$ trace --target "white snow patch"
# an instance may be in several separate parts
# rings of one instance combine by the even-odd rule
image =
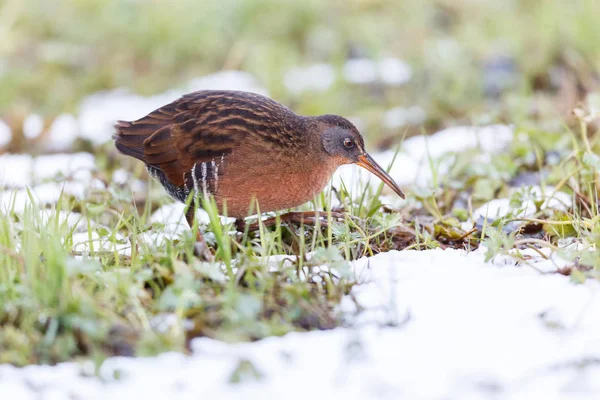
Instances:
[[[398,86],[406,83],[412,78],[412,68],[405,62],[399,59],[391,57],[386,57],[379,61],[378,66],[379,74],[381,81],[385,84],[393,86]]]
[[[52,150],[66,150],[70,148],[77,137],[79,130],[77,120],[72,114],[61,114],[52,123],[48,140],[48,148]]]
[[[83,182],[65,182],[61,184],[49,182],[26,189],[10,190],[0,191],[0,211],[11,210],[17,213],[22,213],[31,203],[29,193],[30,192],[35,202],[36,208],[40,206],[51,205],[57,203],[63,193],[66,195],[71,195],[79,199],[84,198],[87,187]]]
[[[179,329],[193,329],[194,323],[190,320],[183,320],[183,323],[177,314],[169,312],[164,312],[156,315],[149,321],[152,328],[155,331],[163,334],[168,332]],[[202,265],[210,265],[206,263]],[[222,274],[221,270],[218,271]]]
[[[128,170],[120,168],[113,172],[111,182],[117,185],[128,185],[127,187],[133,194],[140,193],[144,193],[147,189],[147,181],[139,179],[133,178],[132,174]]]
[[[516,205],[516,207],[511,207],[511,200],[507,198],[494,199],[476,209],[473,213],[473,219],[476,220],[480,218],[494,218],[504,217],[510,213],[519,218],[523,218],[531,216],[537,211],[535,202],[543,201],[540,207],[542,209],[567,210],[572,204],[572,199],[570,195],[564,192],[557,192],[553,186],[547,186],[544,191],[540,186],[534,186],[527,188],[530,197],[525,199],[521,204]],[[525,190],[520,188],[516,190]]]
[[[118,232],[114,238],[110,237],[101,237],[96,231],[92,231],[91,234],[87,232],[82,232],[74,233],[72,237],[73,243],[73,251],[85,254],[89,254],[93,248],[94,252],[103,251],[116,252],[119,254],[130,256],[131,254],[131,244],[128,239]]]
[[[31,155],[21,154],[2,154],[0,157],[0,188],[9,187],[22,187],[31,184],[32,178],[33,163]]]
[[[334,68],[329,64],[319,63],[303,67],[299,67],[293,68],[287,72],[284,77],[284,83],[287,89],[294,94],[298,94],[307,91],[312,91],[321,92],[327,90],[335,81],[335,73]]]
[[[146,243],[154,247],[159,247],[163,245],[168,241],[180,238],[184,232],[188,232],[190,228],[185,217],[185,210],[186,206],[183,203],[177,202],[163,205],[151,215],[149,219],[149,223],[161,225],[159,229],[143,232],[142,237]],[[210,244],[212,240],[212,233],[204,233],[206,227],[210,222],[209,216],[203,209],[199,208],[196,213],[196,219],[200,229],[206,239]],[[220,216],[220,221],[223,226],[235,222],[235,218]],[[236,230],[232,230],[229,234],[235,234]]]
[[[407,108],[403,107],[395,107],[385,112],[383,116],[383,126],[389,129],[393,129],[408,125],[418,125],[424,123],[426,116],[425,111],[421,108],[417,106],[412,106]]]
[[[24,136],[28,139],[34,139],[38,137],[42,133],[44,122],[43,118],[38,114],[31,114],[26,117],[23,123],[23,132]]]
[[[91,171],[95,170],[95,160],[93,154],[82,152],[71,154],[56,154],[39,156],[34,158],[30,155],[22,154],[6,154],[0,155],[0,187],[23,187],[41,182],[45,180],[59,176],[68,177],[88,181],[91,176]]]
[[[359,84],[373,83],[377,78],[377,65],[375,61],[367,58],[359,58],[346,61],[343,68],[343,77],[349,82]]]
[[[129,178],[129,174],[127,170],[121,168],[114,171],[112,177],[112,181],[117,184],[122,185],[126,184],[127,183]]]
[[[35,182],[57,177],[59,175],[67,177],[79,176],[82,181],[88,180],[91,176],[91,171],[96,170],[95,160],[94,156],[89,153],[82,152],[73,154],[60,154],[44,155],[34,158],[34,166],[33,170]]]
[[[251,74],[246,72],[231,70],[217,72],[206,76],[205,76],[191,80],[186,90],[190,91],[207,90],[239,90],[261,94],[267,96],[268,92],[263,86],[259,84],[256,78]]]
[[[42,208],[37,211],[36,218],[36,226],[43,230],[48,224],[53,224],[56,222],[59,227],[65,227],[76,232],[82,232],[87,231],[87,220],[80,213],[74,212],[58,211],[51,209]],[[0,207],[0,212],[4,210],[4,203]],[[90,221],[90,225],[95,225],[96,222]],[[21,222],[16,223],[21,225]]]
[[[206,338],[193,340],[191,356],[170,352],[150,358],[109,358],[100,369],[100,378],[89,377],[89,365],[66,363],[55,366],[31,366],[21,369],[8,365],[0,365],[0,398],[13,398],[18,392],[23,399],[51,396],[93,399],[125,399],[134,396],[157,398],[172,396],[191,399],[200,393],[208,398],[233,399],[242,395],[246,399],[280,398],[293,399],[313,398],[450,399],[500,398],[509,400],[526,399],[594,399],[600,396],[600,366],[596,360],[600,357],[600,283],[590,280],[580,285],[572,284],[565,276],[540,274],[532,268],[511,263],[485,263],[483,250],[470,253],[456,250],[391,252],[353,262],[354,269],[364,283],[353,288],[352,293],[367,310],[355,318],[356,327],[306,333],[293,333],[252,343],[229,344]],[[251,362],[260,377],[233,384],[229,380],[242,359]],[[354,311],[354,303],[346,298],[341,307],[349,313]]]
[[[59,211],[57,215],[56,211],[48,209],[40,209],[40,224],[45,225],[54,220],[58,218],[58,225],[61,226],[64,224],[71,229],[75,228],[75,232],[82,232],[87,230],[87,222],[85,218],[80,213],[74,212]],[[90,221],[92,225],[96,224],[92,221]]]
[[[155,230],[151,230],[143,233],[142,237],[145,242],[153,247],[158,247],[162,246],[168,241],[179,238],[183,233],[189,231],[189,226],[185,218],[185,210],[186,206],[182,203],[177,202],[163,205],[151,215],[149,219],[149,223],[163,225]],[[209,224],[209,218],[207,213],[199,208],[196,215],[199,226],[201,230]]]
[[[76,153],[74,154],[64,154],[44,155],[35,158],[29,155],[16,154],[8,154],[0,155],[0,179],[2,183],[0,187],[0,210],[12,210],[18,213],[23,212],[30,203],[29,192],[30,191],[37,206],[57,203],[62,193],[83,199],[89,190],[105,188],[103,181],[92,178],[92,172],[95,168],[95,163],[93,155],[86,153]],[[54,178],[59,178],[58,183],[50,180]]]
[[[172,203],[162,206],[151,215],[149,221],[151,223],[157,223],[164,224],[164,231],[179,234],[185,230],[189,229],[187,222],[185,219],[185,205],[181,203],[178,202]],[[206,216],[206,219],[199,223],[204,225],[208,224],[208,217]],[[206,214],[203,210],[199,210],[201,216]]]
[[[142,117],[148,113],[178,98],[183,93],[177,92],[170,92],[150,97],[145,97],[129,93],[123,89],[120,89],[108,92],[100,92],[89,96],[82,101],[78,119],[81,137],[88,140],[96,144],[101,144],[109,140],[114,132],[113,126],[117,120],[134,120]]]
[[[498,199],[494,199],[476,209],[473,213],[473,219],[476,220],[482,217],[494,219],[504,217],[514,210],[513,209],[510,204],[510,199],[506,198],[502,198]],[[521,205],[522,209],[515,213],[515,217],[523,218],[528,215],[533,214],[536,210],[535,205],[532,200]]]
[[[564,211],[568,210],[572,205],[573,200],[572,196],[564,192],[560,191],[556,191],[556,188],[552,186],[548,186],[544,189],[539,186],[533,186],[531,189],[532,193],[536,200],[544,200],[541,206],[542,210],[548,208]]]
[[[6,123],[1,120],[0,121],[0,147],[8,145],[11,142],[12,138],[12,132],[10,128]]]
[[[402,147],[404,151],[419,159],[424,159],[429,156],[433,158],[438,158],[447,153],[455,153],[471,149],[478,148],[487,153],[496,153],[506,148],[511,142],[513,138],[513,128],[505,125],[489,125],[487,126],[461,126],[448,128],[438,132],[431,136],[416,136],[405,140]]]
[[[384,84],[392,86],[398,86],[404,84],[410,80],[412,76],[412,68],[406,63],[399,59],[391,57],[387,57],[377,61],[367,58],[358,58],[347,60],[343,67],[343,76],[346,81],[357,84],[366,84],[373,83],[378,81]]]

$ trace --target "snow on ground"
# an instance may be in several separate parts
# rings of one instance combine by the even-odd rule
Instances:
[[[182,234],[190,229],[185,217],[185,210],[186,206],[182,203],[177,202],[163,205],[153,213],[149,219],[149,223],[159,225],[161,229],[152,230],[142,233],[141,238],[152,248],[164,246],[165,242],[171,240],[180,238]],[[210,222],[209,215],[203,209],[198,209],[196,213],[196,220],[201,230],[205,230],[205,228]],[[235,222],[235,218],[228,218],[221,216],[221,223],[226,224]],[[211,244],[214,237],[212,232],[204,233],[204,238]]]
[[[399,86],[404,84],[412,78],[412,68],[406,63],[398,58],[390,57],[386,57],[378,61],[368,58],[357,58],[351,59],[345,62],[342,68],[342,77],[347,81],[354,84],[369,84],[378,83],[390,86]],[[336,79],[336,71],[333,65],[324,63],[316,63],[310,65],[290,69],[284,76],[284,83],[287,89],[292,93],[297,94],[309,91],[319,92],[324,91],[333,85]]]
[[[377,61],[367,58],[358,58],[347,60],[343,67],[343,76],[346,81],[357,84],[369,84],[377,82],[392,86],[398,86],[404,84],[410,80],[412,76],[412,68],[406,63],[399,59],[391,57],[387,57]]]
[[[415,106],[409,107],[394,107],[385,112],[383,116],[383,126],[389,129],[396,129],[408,125],[420,125],[425,121],[426,115],[425,111],[421,107]]]
[[[96,169],[95,159],[93,155],[89,153],[82,152],[71,154],[60,154],[44,155],[36,157],[26,154],[6,154],[0,155],[0,187],[14,188],[17,187],[21,188],[32,185],[37,184],[49,179],[59,177],[65,177],[83,181],[91,179],[91,172]]]
[[[81,232],[77,232],[72,235],[73,247],[73,251],[78,255],[83,255],[87,257],[93,249],[95,253],[99,251],[112,252],[129,256],[131,255],[131,244],[128,238],[119,233],[115,234],[115,238],[107,237],[101,237],[97,232],[93,231],[90,233],[86,231]]]
[[[555,187],[547,186],[544,191],[540,186],[530,186],[531,196],[517,206],[511,204],[511,200],[507,198],[494,199],[476,209],[473,213],[473,219],[476,220],[482,217],[491,218],[501,218],[511,213],[516,217],[522,218],[532,216],[537,210],[535,202],[543,200],[540,206],[541,209],[551,208],[557,210],[565,210],[571,206],[572,202],[572,198],[566,192],[555,191]]]
[[[335,71],[332,65],[323,63],[319,63],[303,67],[296,67],[289,70],[284,77],[284,83],[286,87],[291,93],[298,94],[307,91],[314,91],[319,92],[327,90],[335,81]]]
[[[580,285],[570,283],[568,278],[557,274],[541,274],[527,265],[516,265],[503,257],[495,263],[485,263],[483,249],[472,253],[454,250],[392,252],[356,261],[352,266],[364,283],[353,288],[353,294],[369,310],[354,319],[352,301],[344,301],[342,305],[355,327],[308,333],[294,333],[253,343],[229,344],[204,338],[194,340],[192,356],[170,353],[151,358],[111,358],[104,363],[97,378],[90,376],[93,369],[89,364],[66,363],[55,367],[31,366],[21,369],[0,365],[0,398],[22,399],[39,398],[125,399],[130,397],[161,398],[175,396],[182,399],[203,397],[223,399],[305,398],[390,399],[597,399],[600,392],[600,283],[592,280]],[[231,383],[237,369],[241,383]]]
[[[79,133],[79,128],[77,119],[71,114],[62,114],[56,117],[51,126],[48,139],[48,149],[56,151],[65,151],[71,148],[72,145]]]
[[[0,121],[0,148],[9,144],[12,138],[12,133],[10,128],[6,123],[1,120]]]
[[[162,225],[160,229],[144,232],[141,236],[142,240],[152,248],[158,248],[164,245],[167,241],[180,238],[183,233],[189,230],[189,226],[185,218],[185,204],[177,202],[165,205],[161,207],[150,216],[149,223]],[[208,225],[209,221],[208,216],[204,210],[198,210],[198,223],[200,227]]]
[[[0,211],[11,209],[17,212],[23,212],[29,201],[29,191],[40,204],[55,204],[63,193],[83,199],[90,190],[104,188],[104,183],[92,177],[92,173],[96,168],[94,155],[84,152],[72,154],[57,154],[34,157],[26,154],[6,154],[0,155]]]
[[[43,129],[44,122],[42,116],[38,114],[31,114],[27,116],[23,123],[23,132],[24,136],[28,139],[34,139],[38,137],[42,133]]]

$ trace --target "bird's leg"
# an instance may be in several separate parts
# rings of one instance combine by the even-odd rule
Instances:
[[[279,216],[280,223],[293,223],[316,226],[318,222],[321,227],[327,227],[329,214],[332,219],[343,219],[345,214],[337,212],[305,211],[307,212],[290,212]],[[266,227],[276,226],[278,218],[276,217],[270,217],[260,222]],[[240,231],[244,231],[246,227],[246,224],[244,220],[236,220],[236,228]],[[248,225],[248,230],[250,233],[259,229],[259,220]]]
[[[329,215],[331,215],[332,220],[344,218],[344,214],[338,212],[334,212],[310,211],[304,212],[291,212],[281,215],[280,218],[282,222],[293,223],[316,226],[315,225],[319,224],[324,227],[327,227]]]
[[[205,261],[213,261],[214,258],[198,226],[197,231],[196,244],[194,247],[194,254]],[[185,214],[187,222],[192,230],[194,225],[195,215],[195,210],[193,206],[194,205],[190,205]]]

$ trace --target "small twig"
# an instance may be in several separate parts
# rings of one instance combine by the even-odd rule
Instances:
[[[463,240],[472,234],[476,232],[477,232],[477,228],[473,227],[475,228],[473,228],[458,238],[459,240]]]
[[[578,223],[586,227],[587,229],[591,227],[590,223],[583,221],[558,221],[546,220],[534,218],[513,218],[504,221],[507,222],[518,222],[520,221],[536,223],[554,225],[575,225]]]

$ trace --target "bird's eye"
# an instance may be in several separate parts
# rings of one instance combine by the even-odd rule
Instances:
[[[350,138],[346,138],[343,143],[346,148],[352,148],[354,146],[354,142]]]

